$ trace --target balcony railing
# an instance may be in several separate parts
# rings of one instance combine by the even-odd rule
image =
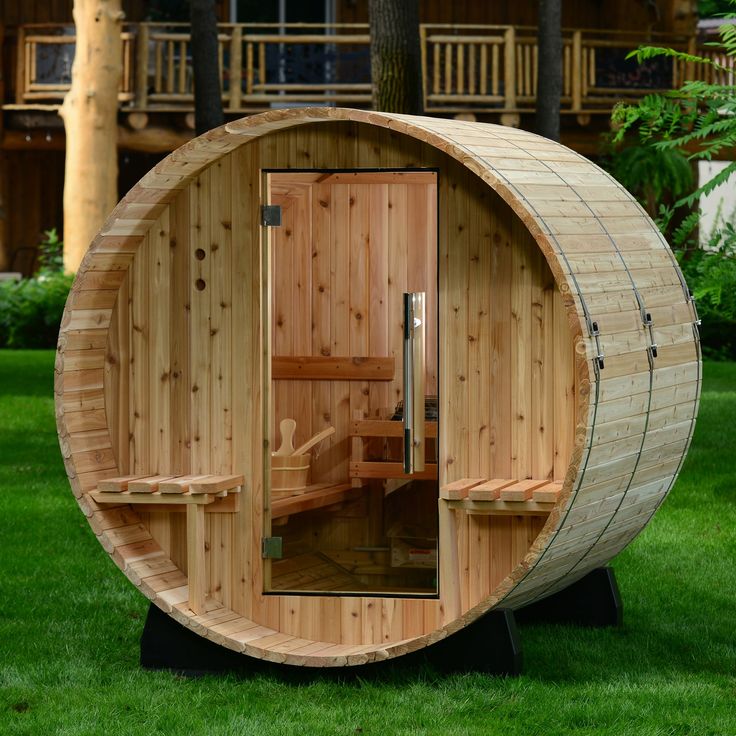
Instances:
[[[219,27],[218,54],[224,107],[233,112],[246,112],[296,103],[369,107],[371,98],[369,37],[367,24],[223,24]],[[533,111],[537,88],[537,43],[533,27],[423,24],[420,29],[425,110],[436,113],[480,112],[513,113]],[[733,84],[734,72],[716,72],[711,68],[662,57],[640,65],[626,58],[627,53],[641,44],[664,45],[695,52],[695,39],[677,35],[583,30],[563,31],[563,112],[580,114],[608,111],[616,101],[677,87],[686,79],[704,79]],[[123,28],[123,70],[120,95],[121,109],[148,111],[190,111],[193,105],[193,80],[190,36],[187,25],[143,23]],[[16,104],[59,104],[70,85],[75,38],[72,24],[19,27],[14,97]],[[718,50],[708,46],[699,52],[718,57]]]

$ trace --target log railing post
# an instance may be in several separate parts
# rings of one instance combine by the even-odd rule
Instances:
[[[229,72],[229,110],[237,110],[241,107],[242,85],[242,78],[243,74],[242,65],[242,27],[238,25],[232,27]]]
[[[572,42],[571,86],[572,92],[572,112],[580,112],[582,109],[583,66],[582,49],[582,34],[580,30],[573,31]]]
[[[426,28],[424,24],[420,24],[420,44],[421,66],[422,103],[422,110],[426,109],[427,103],[427,61],[426,57],[427,47],[426,49],[427,39]]]
[[[685,73],[684,78],[678,80],[673,78],[673,88],[676,89],[680,87],[685,81],[693,81],[695,74],[695,66],[692,61],[688,61],[685,66],[684,71]],[[696,41],[696,36],[691,36],[688,41],[687,53],[693,57],[697,52]],[[676,74],[677,65],[673,63],[673,70]]]
[[[138,27],[136,54],[135,95],[135,103],[137,108],[143,109],[147,108],[148,86],[149,34],[149,26],[142,22]]]
[[[16,104],[24,104],[25,82],[26,37],[26,28],[22,26],[18,28],[17,37],[17,55],[16,78],[16,88],[15,90]]]
[[[515,110],[517,106],[516,99],[516,35],[514,27],[510,27],[505,31],[504,54],[504,106],[506,110]]]
[[[253,42],[249,40],[246,45],[246,95],[249,96],[253,94],[254,72],[254,55]]]

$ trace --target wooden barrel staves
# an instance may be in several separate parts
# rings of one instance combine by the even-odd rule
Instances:
[[[105,550],[135,585],[172,618],[225,647],[267,660],[310,666],[358,665],[415,651],[454,633],[495,607],[518,608],[560,590],[611,559],[642,530],[673,486],[692,436],[702,379],[696,316],[691,296],[666,242],[635,200],[605,172],[575,152],[522,130],[472,122],[322,108],[269,111],[228,124],[186,144],[150,171],[118,205],[89,249],[70,294],[60,332],[55,391],[60,442],[73,492]],[[271,494],[271,453],[278,445],[278,426],[285,417],[295,419],[294,447],[330,425],[336,432],[313,449],[307,485],[296,494]]]

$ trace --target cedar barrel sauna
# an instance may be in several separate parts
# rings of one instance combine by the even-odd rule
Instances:
[[[473,122],[320,108],[271,111],[227,124],[182,146],[142,179],[118,205],[91,246],[70,293],[59,338],[55,394],[60,442],[73,492],[104,548],[132,582],[170,617],[223,646],[265,660],[311,666],[357,665],[411,653],[454,633],[496,607],[516,609],[555,593],[611,559],[642,530],[673,486],[692,436],[702,379],[695,305],[668,246],[637,202],[603,170],[561,145],[517,129]],[[326,438],[304,452],[298,447],[324,429]]]

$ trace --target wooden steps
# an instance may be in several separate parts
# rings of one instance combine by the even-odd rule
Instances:
[[[440,489],[440,498],[447,503],[448,508],[463,510],[470,515],[546,515],[550,513],[556,502],[563,483],[544,480],[530,480],[465,478],[445,485]]]

